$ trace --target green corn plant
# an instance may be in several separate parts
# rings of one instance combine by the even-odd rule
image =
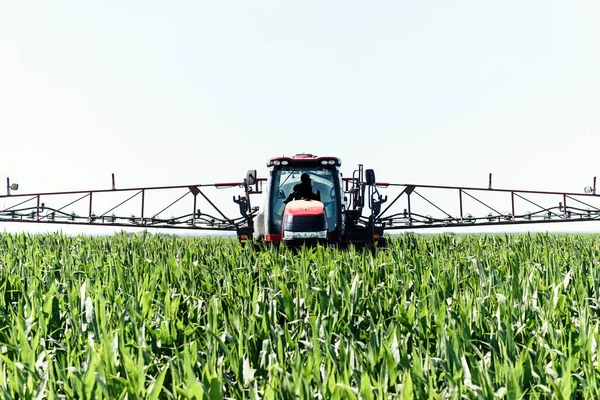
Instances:
[[[295,252],[267,246],[256,252],[228,238],[189,238],[147,234],[101,237],[13,234],[0,234],[0,399],[18,398],[279,399],[295,398],[360,399],[414,398],[421,399],[474,398],[492,399],[551,398],[599,398],[600,241],[597,235],[520,234],[516,235],[399,235],[391,237],[386,248],[374,254],[355,249],[305,248]]]

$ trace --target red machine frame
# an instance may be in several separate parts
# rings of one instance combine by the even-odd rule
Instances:
[[[251,195],[263,193],[264,178],[249,177],[239,182],[128,188],[116,189],[113,173],[111,189],[67,191],[20,194],[10,193],[14,186],[7,177],[7,193],[0,198],[16,202],[0,210],[0,222],[18,222],[134,228],[158,228],[217,231],[236,231],[241,239],[252,239],[252,222],[258,211],[258,207],[252,207],[250,199]],[[344,192],[347,197],[347,213],[355,212],[356,221],[370,227],[371,231],[404,230],[435,228],[450,228],[545,223],[594,221],[600,219],[600,202],[596,193],[596,177],[587,193],[544,191],[493,188],[490,173],[488,187],[473,187],[403,184],[376,182],[363,179],[362,164],[350,178],[343,178]],[[232,198],[239,208],[239,216],[230,219],[205,192],[208,188],[224,189],[241,188],[244,194]],[[175,198],[157,212],[147,213],[147,193],[160,192],[167,193],[187,189],[183,195]],[[93,212],[94,199],[98,194],[128,192],[133,194],[98,215]],[[193,200],[191,210],[181,215],[167,218],[160,216],[191,194]],[[426,191],[438,193],[449,193],[455,196],[454,212],[447,211],[439,201],[432,200],[425,195]],[[115,215],[123,205],[136,199],[140,199],[139,207],[140,217]],[[503,208],[509,210],[501,213],[496,205],[481,199],[489,193],[507,196]],[[486,209],[486,213],[464,214],[466,199]],[[88,205],[87,213],[82,215],[66,212],[66,208],[85,201]],[[67,195],[80,195],[77,199],[54,206],[46,206]],[[523,211],[515,205],[517,201],[533,206],[535,211]],[[415,199],[426,205],[433,213],[425,213],[415,206]],[[208,213],[201,212],[198,208],[199,201],[206,202],[212,211]],[[371,210],[370,216],[362,216],[362,209],[366,202]],[[391,193],[393,198],[381,212],[381,208]],[[379,195],[378,189],[388,191],[388,196]],[[540,203],[539,198],[544,198],[544,204]]]

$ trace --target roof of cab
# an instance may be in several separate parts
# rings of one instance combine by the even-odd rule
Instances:
[[[301,153],[293,156],[284,156],[271,158],[267,163],[267,166],[279,165],[274,161],[280,161],[278,162],[284,165],[291,164],[300,164],[304,163],[317,164],[322,164],[323,161],[328,162],[332,160],[334,165],[341,166],[341,161],[338,157],[324,156],[316,156],[312,154],[306,153]]]

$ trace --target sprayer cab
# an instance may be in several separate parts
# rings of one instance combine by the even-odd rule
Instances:
[[[269,178],[267,190],[267,201],[264,217],[264,239],[268,242],[273,242],[290,244],[305,240],[316,241],[327,241],[333,237],[339,237],[341,224],[342,194],[341,176],[339,169],[341,162],[337,157],[318,157],[308,154],[299,154],[292,157],[281,157],[270,159],[267,164],[269,168]]]

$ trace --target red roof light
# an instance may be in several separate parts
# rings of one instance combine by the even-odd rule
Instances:
[[[315,156],[311,154],[297,154],[296,156],[290,157],[283,156],[270,159],[267,163],[268,167],[283,165],[293,164],[294,163],[302,165],[302,164],[307,163],[318,165],[332,165],[341,166],[341,160],[336,157],[321,157]]]
[[[301,153],[302,154],[297,154],[292,158],[297,159],[302,159],[317,158],[317,157],[311,154]]]

